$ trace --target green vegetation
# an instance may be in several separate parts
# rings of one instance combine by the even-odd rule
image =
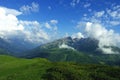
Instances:
[[[41,48],[37,48],[33,50],[28,52],[26,56],[25,54],[25,58],[36,58],[34,57],[46,58],[51,61],[54,62],[62,62],[60,61],[71,62],[81,63],[88,64],[100,64],[115,65],[120,65],[120,54],[103,54],[95,53],[97,54],[89,53],[81,52],[76,50],[68,49],[61,48],[63,49],[57,48],[43,48],[39,47]]]
[[[7,56],[0,56],[0,80],[41,80],[41,76],[45,73],[45,71],[50,65],[49,66],[49,61],[48,61],[45,59],[30,59],[32,60],[26,59],[19,59]]]
[[[21,57],[28,58],[37,58],[35,57],[45,58],[53,62],[73,62],[87,64],[99,64],[116,65],[120,65],[120,54],[106,54],[101,51],[98,47],[98,41],[94,39],[90,38],[77,39],[73,39],[70,37],[66,37],[68,38],[59,39],[52,42],[41,45],[38,47],[29,51],[25,52],[23,56]],[[74,51],[73,49],[65,48],[60,48],[59,46],[63,44],[63,43],[69,46],[74,48]],[[120,52],[120,49],[117,47],[115,47],[111,46],[110,48],[112,48],[116,53]],[[109,48],[109,47],[106,46],[106,48]]]
[[[0,80],[120,80],[120,67],[118,66],[112,66],[102,65],[84,64],[78,64],[71,62],[51,62],[47,60],[42,58],[28,59],[16,58],[8,56],[1,55],[0,58]]]

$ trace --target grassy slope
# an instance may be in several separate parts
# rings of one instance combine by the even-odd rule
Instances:
[[[35,59],[30,59],[32,60],[24,59],[19,59],[7,56],[0,56],[0,80],[35,80],[33,79],[37,80],[41,80],[41,75],[45,73],[46,67],[47,69],[50,65],[49,64],[50,62],[45,59],[40,59],[42,58],[38,59],[37,58]]]
[[[120,65],[120,54],[109,54],[111,55],[107,54],[103,54],[95,53],[97,54],[90,53],[80,52],[75,50],[67,49],[54,48],[50,49],[44,48],[39,47],[41,48],[37,48],[27,53],[27,54],[29,54],[24,57],[30,58],[39,57],[43,58],[47,58],[49,60],[53,62],[58,62],[62,61],[71,62],[71,61],[74,62],[88,64],[92,63],[93,65],[93,63],[97,64],[101,64],[116,65]]]
[[[110,66],[100,65],[86,65],[78,64],[67,62],[53,62],[53,63],[48,61],[48,60],[40,58],[30,59],[24,59],[16,58],[8,56],[1,55],[0,58],[0,80],[120,80],[120,67],[114,66],[115,67]]]

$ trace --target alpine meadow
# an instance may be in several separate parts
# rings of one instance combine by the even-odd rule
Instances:
[[[10,0],[0,0],[0,80],[120,80],[120,0],[62,0]]]

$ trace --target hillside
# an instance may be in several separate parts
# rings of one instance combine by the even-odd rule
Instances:
[[[30,59],[24,59],[16,58],[8,56],[0,55],[0,80],[119,80],[120,78],[120,68],[119,66],[115,66],[97,65],[83,65],[74,63],[64,62],[54,62],[54,63],[49,61],[45,59],[40,58]]]
[[[100,42],[95,39],[91,38],[80,38],[82,39],[74,38],[74,39],[70,37],[64,37],[66,38],[59,39],[52,42],[51,42],[44,44],[41,45],[36,48],[35,48],[31,50],[25,51],[27,52],[17,53],[11,53],[13,52],[9,51],[9,49],[11,50],[15,50],[16,52],[16,50],[12,44],[12,46],[8,44],[8,43],[1,39],[3,42],[0,43],[1,44],[0,46],[1,50],[0,48],[0,54],[4,54],[25,58],[45,58],[53,62],[59,62],[63,61],[68,62],[73,62],[87,64],[101,64],[116,65],[120,65],[120,54],[106,54],[102,52],[102,51],[98,49],[98,42]],[[116,47],[111,47],[114,51],[119,52],[120,52],[120,48]],[[108,48],[111,46],[106,46],[106,48]],[[16,48],[18,48],[17,46]],[[22,48],[24,48],[23,46]]]
[[[7,40],[0,38],[0,49],[4,50],[5,51],[11,53],[8,55],[18,56],[23,55],[20,53],[34,48],[36,46],[27,42],[15,39],[11,40]],[[23,48],[23,46],[24,46],[24,47]],[[0,52],[0,54],[1,54],[1,53]]]
[[[27,58],[34,58],[36,57],[47,58],[48,60],[56,62],[57,61],[66,61],[71,62],[69,61],[80,63],[91,64],[92,63],[103,64],[116,65],[120,65],[120,54],[106,54],[99,50],[98,49],[98,41],[94,39],[91,38],[73,39],[70,37],[66,37],[68,38],[65,38],[57,40],[54,41],[46,44],[44,44],[36,48],[25,53],[24,54],[22,57]],[[113,47],[113,48],[115,51],[119,51],[120,49],[116,47]]]

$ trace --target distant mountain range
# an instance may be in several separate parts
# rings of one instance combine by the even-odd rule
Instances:
[[[28,58],[33,58],[37,57],[46,58],[50,60],[51,61],[66,61],[70,62],[85,63],[92,63],[103,64],[116,65],[120,65],[120,54],[106,54],[101,50],[100,50],[98,45],[99,41],[95,39],[91,38],[80,38],[82,39],[74,38],[74,39],[70,37],[65,37],[67,38],[64,38],[56,40],[55,41],[40,45],[39,47],[32,49],[31,45],[30,44],[26,44],[20,45],[22,44],[16,42],[16,44],[12,43],[14,42],[8,43],[10,42],[5,41],[2,39],[0,39],[0,54],[6,54],[15,56],[19,57]],[[105,46],[106,48],[111,47],[113,51],[116,51],[120,53],[120,48],[112,46]],[[29,50],[30,49],[32,50]]]
[[[28,50],[35,48],[35,47],[36,46],[31,43],[20,40],[17,39],[7,40],[0,38],[0,51],[1,49],[2,53],[0,53],[1,55],[4,51],[4,54],[10,54],[8,55],[18,56],[23,55],[21,53]]]

